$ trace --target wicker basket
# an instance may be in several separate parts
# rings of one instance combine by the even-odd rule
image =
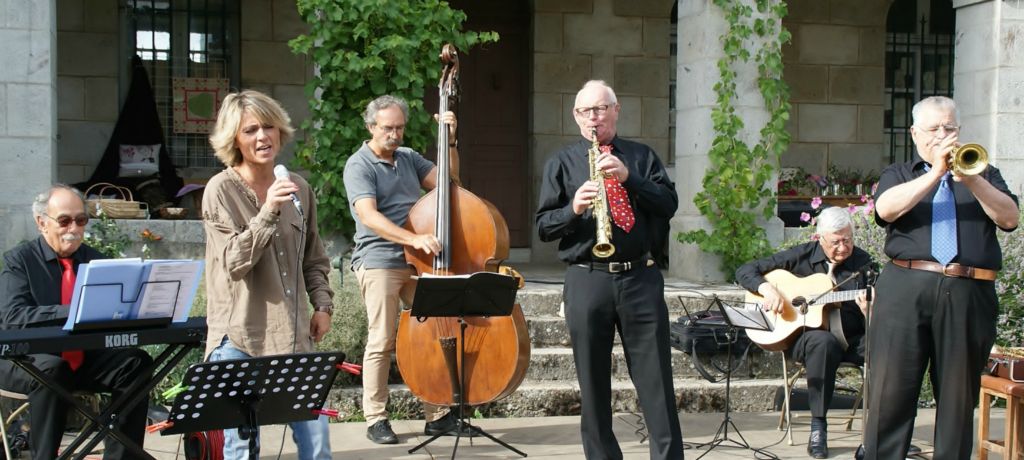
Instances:
[[[98,217],[101,213],[111,218],[120,219],[145,219],[148,215],[148,205],[143,202],[134,201],[131,192],[128,188],[118,186],[108,183],[101,182],[93,185],[86,190],[85,195],[88,197],[91,191],[96,187],[100,187],[96,198],[86,200],[86,207],[91,217]],[[114,189],[122,198],[104,198],[102,194],[109,189]]]

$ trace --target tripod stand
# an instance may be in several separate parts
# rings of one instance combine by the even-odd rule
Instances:
[[[707,448],[697,459],[702,458],[719,446],[749,450],[754,451],[754,458],[763,459],[779,459],[775,455],[762,449],[751,447],[731,418],[731,376],[733,369],[733,353],[732,346],[736,341],[739,328],[766,328],[770,327],[762,312],[758,309],[759,318],[743,308],[727,306],[715,295],[713,301],[722,312],[726,324],[725,333],[727,348],[727,365],[725,371],[726,388],[725,393],[725,408],[723,420],[711,441],[704,443],[693,445],[695,449]],[[730,426],[739,439],[730,439],[729,433]]]

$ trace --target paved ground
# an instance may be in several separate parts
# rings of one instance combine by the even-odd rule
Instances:
[[[474,422],[499,439],[527,453],[530,459],[583,459],[578,426],[579,417],[541,417],[535,418],[486,419]],[[336,459],[443,459],[451,457],[454,438],[441,438],[415,454],[409,455],[406,451],[426,439],[422,435],[423,421],[394,421],[394,427],[400,438],[400,445],[378,446],[365,439],[365,423],[340,423],[331,425],[333,451]],[[794,436],[795,445],[789,447],[782,432],[776,430],[778,413],[739,413],[734,420],[744,439],[752,446],[761,447],[783,459],[808,459],[805,451],[808,426],[797,424]],[[712,440],[722,420],[722,413],[682,414],[681,419],[685,440],[689,442],[706,442]],[[635,432],[635,417],[626,414],[616,416],[615,430],[626,459],[638,460],[648,458],[646,444],[640,444]],[[462,439],[456,457],[462,459],[514,459],[518,456],[486,438],[475,438],[471,447]],[[832,458],[849,460],[860,441],[859,423],[855,423],[854,431],[846,432],[837,426],[832,429],[829,440]],[[146,449],[159,459],[185,458],[174,454],[180,450],[178,436],[149,435],[146,440]],[[928,409],[919,413],[913,442],[928,451],[931,443],[935,411]],[[264,427],[261,459],[277,458],[282,438],[282,427]],[[717,447],[703,459],[765,458],[754,456],[753,452],[734,448]],[[280,459],[291,460],[297,459],[289,434]],[[1002,430],[1003,410],[996,410],[993,429]],[[687,458],[696,459],[704,450],[687,450]],[[739,439],[735,432],[729,431],[729,440]]]

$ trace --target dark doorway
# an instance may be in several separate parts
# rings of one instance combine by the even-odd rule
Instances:
[[[466,30],[495,31],[501,36],[498,42],[476,47],[468,52],[460,49],[460,72],[462,96],[458,105],[459,127],[460,174],[465,188],[494,204],[508,222],[511,247],[529,247],[531,223],[530,214],[528,139],[529,26],[530,14],[529,2],[492,0],[453,0],[450,5],[467,13]]]

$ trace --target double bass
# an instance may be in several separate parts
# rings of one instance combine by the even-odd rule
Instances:
[[[409,309],[401,312],[397,334],[396,351],[399,372],[412,393],[429,404],[451,406],[461,404],[470,406],[486,404],[511,394],[523,380],[529,363],[530,347],[525,318],[517,303],[509,316],[468,316],[460,318],[438,317],[422,318],[412,317]],[[405,248],[406,259],[420,274],[445,275],[462,275],[485,271],[508,271],[500,265],[509,255],[509,232],[504,218],[492,204],[468,191],[452,180],[449,152],[449,128],[439,118],[449,110],[450,100],[457,96],[458,58],[454,47],[447,43],[440,54],[444,65],[439,85],[439,115],[436,188],[420,198],[411,210],[405,228],[417,234],[434,233],[443,249],[432,256],[410,247]],[[455,354],[455,349],[463,349],[462,355]]]

